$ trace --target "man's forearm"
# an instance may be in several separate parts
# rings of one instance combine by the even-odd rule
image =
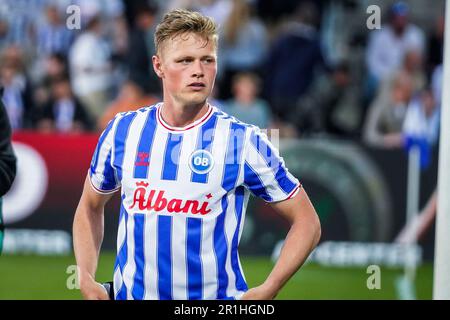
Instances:
[[[278,292],[292,276],[303,264],[320,239],[320,223],[317,217],[309,214],[308,216],[295,219],[286,238],[278,259],[272,271],[268,277],[265,283],[275,296]]]
[[[100,249],[103,238],[103,231],[104,219],[103,208],[91,208],[88,206],[80,203],[75,215],[73,229],[74,247],[75,255],[79,271],[79,277],[80,283],[86,280],[95,279],[95,274],[97,266]]]

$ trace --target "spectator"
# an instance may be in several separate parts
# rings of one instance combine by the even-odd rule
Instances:
[[[161,88],[159,79],[153,70],[153,67],[151,63],[152,59],[151,57],[155,54],[154,39],[154,35],[156,23],[157,6],[152,7],[148,5],[144,5],[137,8],[135,18],[135,25],[130,37],[129,50],[127,59],[130,77],[143,82],[138,85],[145,87],[149,87],[150,92],[155,95],[161,95]]]
[[[389,23],[380,29],[371,33],[366,53],[367,64],[370,78],[374,83],[375,93],[379,82],[389,77],[394,72],[400,68],[405,55],[407,51],[412,49],[417,50],[422,54],[424,53],[425,39],[424,32],[417,26],[409,22],[409,8],[404,2],[398,2],[391,6],[389,14]]]
[[[270,128],[271,120],[270,108],[266,101],[258,98],[258,91],[260,87],[260,80],[254,73],[238,73],[233,78],[233,91],[234,97],[225,104],[226,112],[244,122],[255,125],[261,128]]]
[[[67,62],[64,55],[58,53],[54,53],[49,55],[44,61],[43,72],[41,79],[39,79],[35,87],[33,98],[37,108],[41,108],[49,102],[51,93],[51,83],[52,79],[68,74]]]
[[[50,54],[59,53],[66,55],[68,52],[73,40],[73,31],[69,30],[61,18],[58,8],[54,5],[50,5],[45,8],[46,19],[45,23],[37,27],[37,48],[39,57],[43,58]]]
[[[413,85],[411,80],[408,75],[404,73],[400,73],[393,81],[392,86],[387,96],[381,95],[374,101],[370,107],[364,130],[364,139],[367,144],[380,147],[391,148],[401,147],[403,143],[402,129],[408,105],[412,95]]]
[[[154,104],[159,101],[158,97],[150,95],[148,92],[147,88],[142,86],[143,81],[130,79],[124,83],[116,100],[111,103],[108,107],[105,112],[99,120],[97,124],[97,130],[104,130],[106,127],[109,121],[113,119],[115,115],[121,112],[131,111],[136,110],[144,106],[149,106]]]
[[[359,114],[358,97],[352,89],[352,77],[349,66],[346,62],[342,62],[334,66],[330,74],[325,74],[317,79],[314,84],[302,98],[298,100],[296,108],[292,113],[290,122],[294,124],[301,135],[305,135],[317,133],[325,133],[350,136],[356,134],[361,115]]]
[[[37,125],[38,129],[44,132],[51,132],[55,131],[63,133],[79,132],[91,129],[91,122],[85,109],[77,98],[73,95],[68,77],[64,76],[59,76],[51,79],[51,87],[52,97],[50,102],[45,107]]]
[[[6,20],[3,20],[0,16],[0,51],[2,50],[9,45],[8,38],[8,24]]]
[[[407,111],[403,128],[404,135],[421,140],[422,139],[428,143],[428,145],[434,145],[437,143],[439,136],[440,112],[440,108],[436,101],[430,88],[424,90],[413,99],[410,104]]]
[[[233,8],[222,30],[221,41],[220,45],[221,51],[221,55],[218,60],[221,73],[222,73],[221,90],[221,97],[224,99],[229,98],[231,94],[231,80],[234,75],[239,72],[244,71],[258,72],[265,58],[267,47],[267,33],[265,27],[259,19],[252,17],[250,5],[244,0],[232,0]]]
[[[2,55],[0,62],[0,87],[3,87],[3,97],[2,99],[6,109],[12,129],[15,130],[26,128],[31,128],[33,124],[33,118],[31,94],[31,89],[26,75],[23,71],[23,65],[21,51],[15,47],[9,47]]]
[[[274,44],[270,50],[266,64],[266,70],[264,91],[276,115],[283,120],[288,120],[291,112],[295,107],[296,102],[307,90],[314,79],[316,71],[319,67],[324,66],[324,62],[320,46],[320,39],[315,27],[318,18],[316,8],[314,3],[308,1],[300,4],[295,12],[293,19],[289,23],[285,31],[275,40]]]
[[[386,99],[391,93],[393,82],[400,77],[408,77],[411,82],[412,87],[411,90],[412,90],[411,95],[423,90],[426,84],[426,78],[423,66],[423,62],[422,55],[418,50],[410,50],[405,54],[403,63],[401,68],[395,71],[385,79],[381,83],[378,92],[378,97],[381,97],[381,99]]]
[[[443,62],[444,40],[445,18],[442,13],[436,20],[434,29],[432,35],[428,38],[427,57],[428,57],[427,62],[427,70],[428,74],[431,74],[435,68]]]
[[[193,9],[198,11],[204,15],[212,18],[216,23],[219,27],[224,25],[229,16],[231,12],[232,5],[232,1],[226,0],[194,0],[192,6]]]
[[[69,59],[73,88],[75,94],[86,107],[92,119],[98,119],[104,111],[108,103],[110,96],[110,90],[112,83],[112,69],[110,61],[110,51],[108,45],[102,38],[102,25],[99,16],[94,16],[87,25],[86,30],[76,40],[70,52]]]
[[[431,86],[433,91],[434,99],[435,99],[438,106],[441,106],[442,102],[442,95],[443,75],[443,65],[441,64],[436,67],[433,72],[431,80]]]

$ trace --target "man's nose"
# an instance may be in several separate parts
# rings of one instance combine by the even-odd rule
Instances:
[[[193,72],[192,76],[197,78],[202,77],[204,76],[203,67],[203,66],[200,60],[196,60],[193,65]]]

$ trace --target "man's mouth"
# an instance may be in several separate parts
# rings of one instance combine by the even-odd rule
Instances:
[[[199,82],[196,82],[189,84],[189,87],[196,88],[204,88],[206,85],[203,83]]]

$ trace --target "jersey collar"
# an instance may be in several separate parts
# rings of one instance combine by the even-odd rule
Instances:
[[[161,102],[157,107],[157,119],[158,123],[164,127],[166,129],[173,132],[183,132],[205,123],[212,115],[213,114],[213,110],[212,106],[208,103],[208,111],[199,119],[183,127],[175,127],[171,126],[165,122],[161,116],[161,110],[163,105]]]

